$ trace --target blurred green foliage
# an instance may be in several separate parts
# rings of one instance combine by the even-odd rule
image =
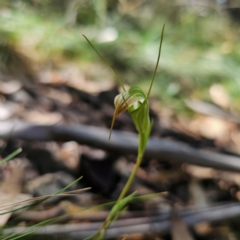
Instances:
[[[221,6],[214,1],[209,1],[209,5],[191,5],[191,1],[182,1],[152,0],[148,1],[138,0],[127,1],[123,0],[94,0],[90,1],[86,0],[10,0],[1,1],[0,10],[0,30],[1,36],[0,45],[7,40],[12,44],[23,49],[26,55],[31,57],[33,54],[36,61],[42,62],[51,60],[57,64],[71,61],[80,65],[84,63],[103,64],[87,44],[82,34],[88,36],[96,47],[107,60],[119,73],[123,80],[131,84],[136,83],[147,90],[157,58],[158,44],[162,25],[166,22],[166,28],[160,65],[153,91],[153,95],[159,99],[162,104],[179,111],[185,110],[183,100],[190,97],[209,99],[209,87],[215,83],[220,83],[225,86],[232,100],[232,106],[240,111],[238,104],[240,84],[240,44],[239,37],[240,31],[238,23],[232,21],[226,11],[220,9]],[[111,41],[106,40],[110,35]]]

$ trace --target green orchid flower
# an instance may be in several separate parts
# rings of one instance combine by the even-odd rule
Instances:
[[[159,64],[160,58],[163,39],[165,25],[164,23],[162,30],[160,43],[157,61],[154,72],[149,89],[147,95],[143,91],[142,89],[136,86],[132,86],[126,90],[121,80],[116,72],[111,67],[107,61],[102,57],[91,43],[86,36],[84,36],[87,41],[97,54],[103,61],[115,74],[117,79],[123,90],[123,92],[117,95],[114,100],[115,110],[113,116],[110,130],[109,139],[110,141],[112,131],[113,129],[114,123],[118,115],[127,110],[131,116],[137,131],[138,131],[138,140],[139,138],[138,153],[137,160],[134,168],[116,203],[113,208],[109,215],[106,219],[102,226],[97,233],[90,237],[90,239],[99,240],[103,239],[105,231],[110,224],[118,215],[118,214],[122,209],[121,205],[130,201],[131,199],[130,195],[127,197],[125,197],[131,185],[139,167],[141,163],[144,152],[146,148],[149,137],[152,127],[153,121],[150,120],[149,111],[149,105],[148,101],[157,70]]]

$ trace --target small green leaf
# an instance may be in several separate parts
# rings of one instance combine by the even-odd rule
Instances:
[[[112,221],[115,217],[118,212],[122,211],[125,207],[133,198],[136,194],[136,192],[133,193],[119,201],[114,205],[109,215],[109,220]]]

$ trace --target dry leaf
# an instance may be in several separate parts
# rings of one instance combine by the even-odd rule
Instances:
[[[11,207],[5,208],[4,209],[4,205],[7,205],[11,204],[16,203],[21,200],[20,199],[20,195],[22,186],[23,172],[25,165],[21,160],[16,162],[16,159],[13,163],[13,161],[7,163],[4,173],[5,171],[5,176],[3,181],[0,187],[0,213],[3,213],[11,210]],[[0,215],[0,226],[4,226],[7,222],[11,215],[11,213],[6,213],[8,214]]]
[[[177,215],[179,214],[175,212],[173,218],[172,216],[171,228],[172,240],[194,240],[194,239],[187,226],[183,220]]]

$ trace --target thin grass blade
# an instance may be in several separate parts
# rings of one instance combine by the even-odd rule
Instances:
[[[12,153],[6,157],[2,160],[0,162],[0,167],[2,165],[13,158],[17,155],[22,152],[22,148],[19,148]]]

